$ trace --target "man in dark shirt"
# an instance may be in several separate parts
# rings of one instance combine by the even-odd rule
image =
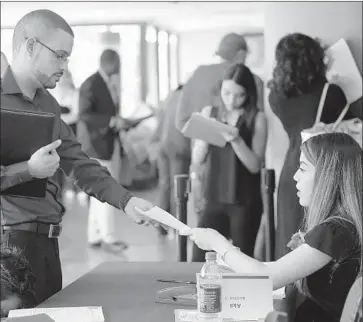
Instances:
[[[72,51],[74,40],[73,31],[63,18],[49,10],[36,10],[25,15],[16,25],[13,38],[13,61],[3,77],[1,87],[1,108],[46,112],[55,114],[55,123],[53,133],[53,143],[36,151],[28,161],[1,168],[1,239],[5,244],[21,248],[29,261],[36,279],[35,284],[35,296],[38,304],[62,289],[62,278],[58,244],[61,221],[65,210],[62,203],[59,170],[69,175],[72,171],[79,187],[88,194],[95,197],[102,202],[106,202],[122,210],[137,223],[149,224],[147,220],[138,213],[135,207],[148,211],[153,206],[149,202],[135,197],[114,180],[108,170],[100,165],[97,161],[91,159],[83,152],[72,131],[60,118],[61,109],[57,102],[46,89],[55,87],[67,67],[68,59]],[[34,178],[48,178],[45,199],[17,197],[2,193],[7,188]]]

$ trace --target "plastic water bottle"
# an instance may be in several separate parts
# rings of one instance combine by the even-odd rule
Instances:
[[[220,268],[217,263],[217,256],[215,252],[206,252],[206,261],[202,268],[199,278],[198,283],[198,321],[218,322],[222,321],[221,315],[222,303],[221,291],[222,281],[222,276]]]

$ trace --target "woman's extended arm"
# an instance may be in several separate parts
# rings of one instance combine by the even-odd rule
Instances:
[[[306,244],[302,245],[283,257],[276,261],[267,263],[266,264],[248,256],[241,252],[236,248],[223,236],[213,229],[196,228],[187,231],[183,234],[190,236],[191,240],[195,241],[198,247],[205,250],[214,250],[222,257],[225,263],[237,273],[252,273],[256,274],[269,275],[273,281],[273,286],[274,290],[288,285],[310,275],[323,267],[333,259],[330,256]]]

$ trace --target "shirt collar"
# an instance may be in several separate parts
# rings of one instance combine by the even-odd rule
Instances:
[[[110,77],[106,74],[102,68],[101,67],[98,71],[101,77],[102,77],[106,84],[109,84],[110,82]]]
[[[10,66],[9,65],[2,79],[1,84],[1,88],[2,94],[8,94],[12,95],[16,94],[20,94],[24,97],[23,98],[29,101],[33,101],[25,95],[24,94],[17,83],[13,73]],[[38,88],[35,93],[33,102],[36,97],[43,97],[43,96],[46,92],[46,90],[42,88]]]

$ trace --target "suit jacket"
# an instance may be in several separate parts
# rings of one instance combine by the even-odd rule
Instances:
[[[229,61],[217,64],[199,66],[183,87],[182,96],[180,100],[176,116],[176,128],[181,131],[186,122],[188,121],[192,113],[201,111],[206,106],[215,105],[214,101],[220,94],[215,91],[219,83],[223,78],[225,70],[230,65]],[[263,110],[263,81],[258,76],[254,75],[257,92],[257,104],[259,110]]]
[[[107,85],[100,74],[97,72],[92,75],[81,85],[79,97],[79,121],[77,127],[77,136],[79,141],[82,145],[82,148],[90,157],[105,160],[110,160],[113,154],[115,135],[109,125],[111,118],[118,113],[118,109],[113,100]]]

